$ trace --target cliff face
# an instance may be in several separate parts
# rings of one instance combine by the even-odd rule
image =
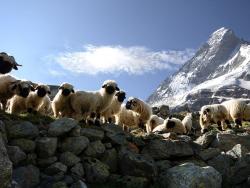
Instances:
[[[152,105],[166,104],[175,109],[185,106],[189,106],[192,110],[197,110],[204,104],[219,102],[229,98],[245,98],[249,97],[250,57],[250,47],[249,43],[236,37],[232,30],[224,28],[221,28],[213,33],[208,40],[196,53],[192,59],[191,59],[182,66],[179,71],[163,82],[152,95],[148,98],[148,102]]]

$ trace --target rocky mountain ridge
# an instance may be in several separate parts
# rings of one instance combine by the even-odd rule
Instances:
[[[212,34],[206,43],[201,46],[192,59],[191,59],[182,66],[179,71],[163,82],[151,96],[147,100],[151,105],[156,106],[163,104],[169,105],[172,109],[179,110],[184,109],[188,107],[191,110],[199,110],[201,106],[205,104],[218,103],[231,98],[249,98],[250,94],[250,43],[238,38],[231,29],[221,28]]]

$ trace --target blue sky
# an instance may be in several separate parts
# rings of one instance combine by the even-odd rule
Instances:
[[[59,84],[63,82],[72,83],[78,90],[98,90],[105,79],[116,79],[121,89],[127,90],[128,95],[146,99],[163,80],[178,69],[208,38],[211,33],[221,27],[232,28],[238,36],[250,42],[250,1],[246,0],[239,1],[235,0],[143,0],[57,0],[0,0],[1,5],[0,18],[1,27],[0,32],[0,51],[4,51],[14,56],[17,62],[23,65],[19,70],[11,73],[18,77],[49,84]]]

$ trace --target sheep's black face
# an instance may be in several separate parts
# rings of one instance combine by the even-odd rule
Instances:
[[[9,62],[8,61],[4,61],[2,57],[0,57],[0,73],[3,74],[9,73],[12,69],[12,64]]]
[[[132,101],[127,101],[126,105],[126,109],[129,109],[130,110],[132,105]]]
[[[22,88],[20,91],[20,95],[25,98],[29,95],[30,89],[28,88]]]
[[[117,97],[118,101],[122,103],[125,99],[126,98],[125,94],[126,96],[125,92],[120,92],[122,93],[118,93]]]
[[[108,94],[113,94],[115,92],[115,88],[113,86],[109,85],[107,85],[105,89]]]
[[[175,126],[175,122],[169,120],[168,122],[167,120],[166,126],[168,129],[176,127]]]
[[[38,88],[37,91],[38,89],[37,94],[39,97],[44,97],[46,95],[47,91],[43,88]]]
[[[71,92],[71,90],[67,89],[63,89],[62,92],[63,97],[64,96],[68,96]]]

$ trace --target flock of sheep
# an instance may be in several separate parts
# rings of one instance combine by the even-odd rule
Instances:
[[[3,52],[0,56],[0,99],[1,109],[12,114],[27,113],[40,113],[44,115],[49,115],[53,113],[54,117],[69,117],[81,121],[86,121],[86,123],[99,125],[102,123],[115,123],[123,127],[126,131],[133,127],[139,127],[146,128],[147,133],[168,132],[174,132],[178,134],[188,134],[192,132],[192,113],[188,113],[182,121],[171,116],[164,120],[156,115],[152,115],[152,108],[146,102],[134,97],[130,97],[125,104],[123,103],[126,97],[126,93],[118,88],[118,84],[113,80],[106,80],[98,91],[74,91],[73,85],[66,83],[62,83],[59,88],[58,92],[52,101],[49,99],[50,89],[48,85],[40,84],[36,84],[30,81],[23,80],[19,80],[12,76],[6,73],[10,72],[12,68],[17,69],[18,65],[13,57]],[[201,108],[200,113],[200,124],[202,133],[206,132],[209,126],[216,123],[221,131],[231,127],[230,121],[232,121],[238,126],[242,126],[241,120],[250,120],[250,106],[245,101],[238,99],[234,99],[218,104],[206,105]]]

